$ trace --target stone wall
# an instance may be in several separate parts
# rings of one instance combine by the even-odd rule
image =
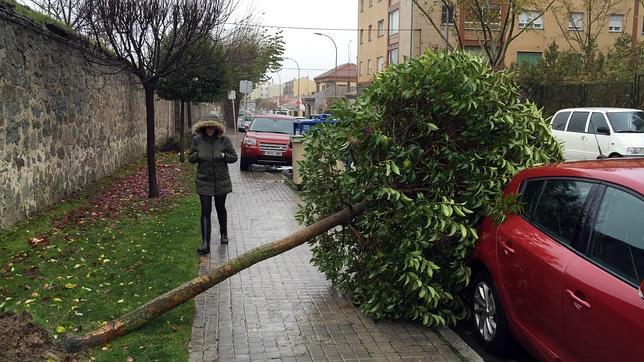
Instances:
[[[78,50],[54,34],[25,20],[6,13],[0,13],[0,228],[6,227],[45,208],[86,185],[102,178],[145,154],[145,113],[144,94],[136,78],[127,74],[109,75],[86,62]],[[172,102],[156,100],[156,135],[158,144],[178,132],[176,119],[179,106]],[[199,105],[193,111],[194,120],[212,108],[207,105]]]

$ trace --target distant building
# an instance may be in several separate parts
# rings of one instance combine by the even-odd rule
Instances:
[[[316,86],[315,81],[311,79],[307,76],[299,79],[295,79],[291,81],[284,83],[283,88],[283,95],[290,97],[304,97],[312,95],[316,90]]]
[[[257,99],[267,99],[280,96],[280,85],[271,83],[264,83],[258,85],[251,94],[250,98],[254,100]]]
[[[358,76],[356,64],[347,63],[330,70],[314,78],[316,87],[316,92],[310,97],[303,98],[307,114],[326,112],[336,99],[346,98],[351,99],[356,97],[357,76]]]
[[[483,52],[481,45],[481,24],[464,8],[453,8],[438,0],[420,2],[439,29],[440,34],[412,0],[358,0],[358,86],[361,88],[370,84],[376,74],[389,65],[402,62],[403,57],[415,58],[421,55],[428,49],[446,48],[446,42],[442,35],[447,34],[447,41],[453,47],[457,47],[460,39],[464,49],[474,52]],[[517,62],[534,62],[539,60],[550,43],[555,41],[562,51],[570,48],[569,38],[586,38],[588,26],[595,27],[593,34],[597,34],[596,42],[600,51],[605,52],[613,46],[618,37],[628,33],[634,44],[641,40],[644,33],[644,20],[641,9],[644,5],[640,0],[614,0],[610,2],[603,0],[578,0],[556,1],[543,16],[539,8],[545,8],[551,2],[546,0],[525,3],[528,8],[518,12],[517,19],[509,19],[514,23],[513,36],[518,36],[509,45],[503,61],[505,67]],[[498,13],[501,20],[507,12],[507,3],[491,1],[487,6]],[[500,23],[489,23],[491,31],[499,28]],[[597,5],[588,12],[588,1]]]

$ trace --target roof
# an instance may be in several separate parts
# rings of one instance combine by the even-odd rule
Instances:
[[[357,65],[352,63],[347,63],[337,67],[337,79],[344,79],[357,80]],[[328,79],[336,79],[336,75],[335,68],[334,68],[314,78],[315,81],[317,82]]]
[[[622,158],[618,159],[609,159],[567,162],[552,165],[542,166],[527,169],[518,174],[521,179],[541,177],[574,177],[585,178],[604,181],[624,186],[640,193],[644,195],[644,158]]]
[[[285,115],[273,114],[257,114],[253,117],[256,118],[263,118],[274,119],[293,120],[294,118],[295,117]]]
[[[568,108],[559,110],[559,112],[566,111],[586,111],[607,112],[635,112],[639,111],[641,112],[643,110],[628,108],[605,107],[580,107],[578,108]]]

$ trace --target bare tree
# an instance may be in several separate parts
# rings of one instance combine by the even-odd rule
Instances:
[[[198,58],[189,56],[189,50],[198,53],[201,46],[210,43],[202,40],[214,37],[213,31],[220,28],[228,19],[236,4],[235,0],[86,0],[88,10],[85,14],[87,29],[86,34],[89,40],[85,53],[93,63],[111,66],[115,69],[131,72],[139,78],[145,92],[147,143],[146,147],[150,197],[158,197],[159,193],[156,175],[155,140],[155,120],[154,97],[158,80],[175,72],[203,67],[210,57]]]
[[[257,25],[257,20],[251,16],[239,22],[235,28],[226,35],[226,58],[228,63],[235,66],[230,69],[229,77],[231,89],[236,89],[242,79],[258,83],[266,80],[268,74],[275,72],[281,68],[281,62],[283,61],[284,45],[281,32],[269,33],[266,28]],[[232,104],[226,99],[222,100],[224,118],[228,126],[232,126],[237,115],[233,113]],[[240,96],[235,101],[235,111],[239,111]]]
[[[490,65],[494,68],[499,68],[503,66],[508,47],[511,43],[525,32],[533,28],[535,21],[542,17],[554,4],[556,0],[500,0],[496,1],[484,0],[441,0],[425,1],[421,5],[419,0],[412,0],[439,35],[450,50],[454,48],[449,41],[449,34],[445,34],[442,25],[450,26],[456,36],[457,48],[463,49],[464,45],[462,41],[463,34],[474,34]],[[449,19],[442,19],[446,24],[438,24],[432,16],[435,11],[439,11],[443,9],[449,9]],[[526,11],[532,11],[533,16],[517,30],[518,17]]]
[[[557,2],[553,9],[556,21],[561,31],[562,36],[573,52],[580,56],[586,71],[590,72],[594,64],[597,53],[599,36],[606,30],[610,16],[625,5],[625,0],[583,0],[579,6],[568,1]]]
[[[42,12],[69,26],[71,28],[82,33],[86,25],[86,14],[88,10],[88,6],[89,2],[85,0],[71,1],[73,0],[32,0],[31,2]]]

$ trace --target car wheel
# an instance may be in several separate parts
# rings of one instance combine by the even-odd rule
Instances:
[[[244,158],[242,157],[240,161],[240,170],[243,171],[249,171],[250,167],[251,164]]]
[[[500,355],[506,355],[512,351],[513,343],[513,339],[507,323],[507,320],[503,309],[495,286],[489,273],[485,271],[481,271],[476,277],[472,285],[472,312],[474,328],[474,332],[483,345],[485,349]]]
[[[609,155],[609,158],[619,158],[623,157],[623,156],[617,153],[613,153]]]

